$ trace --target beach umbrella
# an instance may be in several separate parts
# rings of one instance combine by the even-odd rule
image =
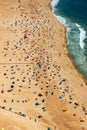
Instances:
[[[42,103],[46,102],[45,101],[45,99],[42,99]]]
[[[43,112],[46,112],[46,107],[41,108],[43,109]]]
[[[74,116],[76,116],[75,112],[73,115]]]
[[[26,117],[26,114],[21,114],[21,116]]]
[[[6,73],[4,73],[4,76],[6,76]]]
[[[64,98],[63,97],[63,95],[59,96],[60,99]]]
[[[46,109],[43,109],[43,112],[46,112]]]
[[[51,95],[54,95],[54,92],[51,92]]]
[[[36,102],[35,104],[36,106],[40,105],[40,103]]]
[[[14,85],[11,85],[12,90],[14,87]]]
[[[44,76],[44,78],[47,78],[47,76]]]
[[[6,100],[4,98],[4,103],[6,103]]]
[[[63,108],[63,112],[66,112],[67,110],[67,108]]]
[[[7,92],[11,92],[13,90],[7,90]]]
[[[58,89],[58,86],[54,85],[54,89]]]
[[[16,50],[18,47],[19,46],[15,46]]]
[[[39,93],[38,96],[40,96],[40,97],[44,95],[41,93]]]
[[[85,111],[85,115],[87,115],[87,111]]]
[[[76,101],[73,103],[77,106],[79,106],[78,101]]]
[[[76,104],[74,107],[75,108],[77,108]]]
[[[5,130],[5,128],[1,128],[1,130]]]
[[[5,109],[5,107],[2,107],[2,109]]]
[[[40,116],[39,114],[38,118],[42,118],[41,114]]]
[[[10,111],[13,109],[10,107],[9,110]]]
[[[80,119],[80,122],[85,122],[85,120],[84,119]]]
[[[49,88],[51,86],[47,85],[46,88]]]
[[[14,80],[12,83],[13,84],[15,84]]]

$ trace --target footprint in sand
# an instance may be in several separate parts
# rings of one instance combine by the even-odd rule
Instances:
[[[7,127],[6,130],[20,130],[22,129],[16,126],[11,125]]]

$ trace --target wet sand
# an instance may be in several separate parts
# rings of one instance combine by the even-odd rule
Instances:
[[[49,7],[50,0],[43,0],[45,1],[37,0],[14,0],[10,0],[4,1],[0,0],[0,61],[0,130],[87,130],[87,85],[85,81],[75,67],[70,59],[69,54],[67,49],[66,36],[66,30],[62,24],[56,19],[52,13]]]

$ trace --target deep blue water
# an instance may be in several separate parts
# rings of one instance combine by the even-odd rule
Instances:
[[[59,3],[55,6],[56,10],[57,8],[61,10],[61,14],[62,12],[64,16],[65,15],[70,18],[74,21],[75,21],[75,22],[79,20],[79,22],[80,22],[86,25],[87,23],[87,0],[60,0]]]
[[[67,29],[67,43],[70,54],[77,66],[84,76],[87,78],[87,0],[53,0],[52,3],[53,11],[54,13],[66,27]]]

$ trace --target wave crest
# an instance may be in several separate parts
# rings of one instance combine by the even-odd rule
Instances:
[[[85,32],[84,28],[80,27],[82,26],[76,23],[75,25],[79,28],[80,34],[80,42],[79,42],[81,49],[84,49],[85,43],[84,45],[84,40],[85,40],[87,36],[86,35],[86,30]]]
[[[59,0],[52,0],[51,5],[53,8],[58,4]]]

